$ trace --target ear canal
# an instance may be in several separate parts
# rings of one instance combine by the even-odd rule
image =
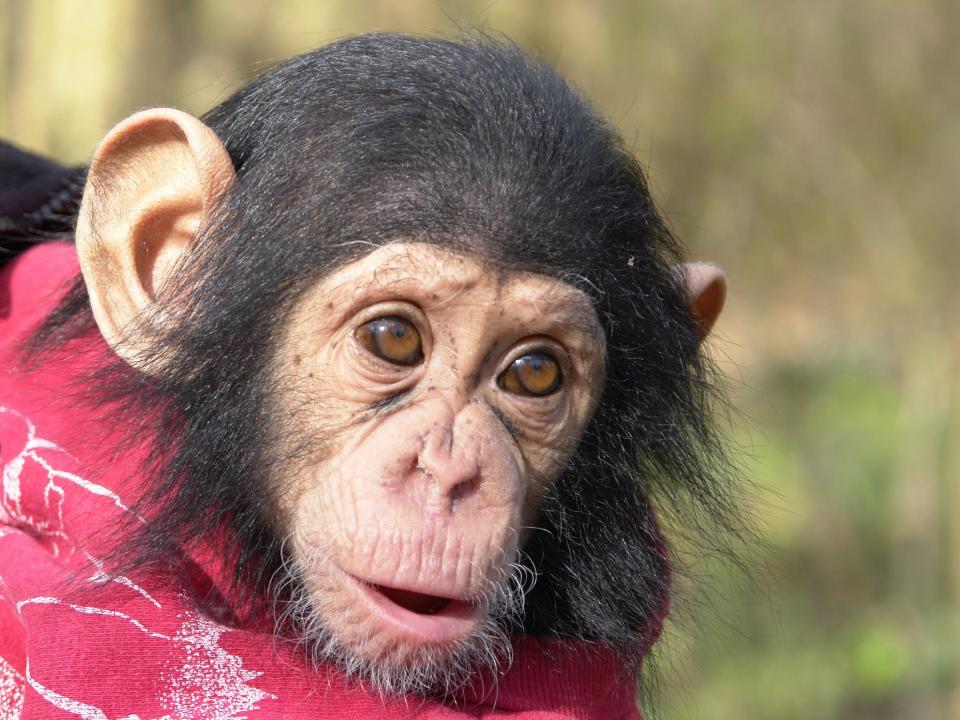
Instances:
[[[677,268],[677,273],[684,287],[692,316],[701,341],[707,336],[716,322],[724,306],[727,292],[727,277],[720,268],[708,263],[696,262],[686,263]]]
[[[230,158],[216,134],[199,120],[178,110],[161,108],[144,111],[127,118],[107,134],[93,156],[77,222],[76,243],[78,257],[96,322],[103,336],[116,353],[136,367],[145,336],[137,330],[137,321],[141,321],[184,253],[188,251],[201,227],[207,222],[235,176]]]

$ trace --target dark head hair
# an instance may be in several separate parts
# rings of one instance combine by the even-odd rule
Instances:
[[[204,119],[223,141],[236,167],[236,180],[217,215],[200,236],[172,291],[182,321],[164,331],[157,352],[164,372],[150,379],[116,367],[104,398],[126,400],[133,435],[153,434],[151,502],[161,505],[137,553],[160,555],[165,541],[192,542],[225,525],[237,539],[237,585],[262,587],[280,564],[280,542],[264,516],[264,487],[278,448],[270,439],[271,350],[277,345],[284,318],[301,294],[335,269],[385,243],[404,241],[435,243],[480,257],[496,268],[530,271],[561,279],[590,296],[607,338],[606,387],[594,417],[575,454],[544,502],[538,526],[524,549],[524,561],[536,569],[540,579],[528,597],[523,632],[609,642],[626,660],[637,663],[664,613],[669,593],[668,552],[650,506],[698,527],[734,527],[737,519],[727,493],[729,464],[710,422],[711,375],[676,271],[682,250],[654,206],[642,170],[609,124],[549,66],[505,41],[477,37],[458,42],[383,34],[349,38],[279,64],[211,111]],[[35,348],[61,345],[94,327],[83,288],[79,283],[36,335]]]

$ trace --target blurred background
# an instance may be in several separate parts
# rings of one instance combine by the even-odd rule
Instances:
[[[813,0],[782,2],[739,0],[602,1],[308,0],[281,2],[0,0],[0,136],[66,162],[83,163],[108,127],[139,107],[170,104],[200,114],[277,60],[352,33],[390,29],[449,36],[474,25],[502,32],[553,62],[613,120],[649,173],[661,206],[693,257],[713,259],[729,270],[730,302],[710,348],[732,382],[733,402],[744,415],[733,424],[747,476],[756,484],[752,504],[767,548],[752,550],[750,560],[770,569],[756,582],[719,569],[714,594],[693,623],[675,623],[659,651],[666,681],[654,717],[721,719],[960,719],[960,326],[956,278],[960,265],[960,4],[954,0]]]

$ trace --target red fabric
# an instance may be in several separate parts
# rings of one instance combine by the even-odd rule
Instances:
[[[14,368],[13,348],[51,307],[68,279],[77,272],[73,247],[52,242],[31,250],[0,272],[0,691],[0,718],[166,718],[214,720],[220,718],[413,718],[451,720],[455,718],[582,719],[638,719],[633,680],[629,673],[605,652],[575,644],[516,639],[516,660],[491,697],[471,697],[472,704],[458,708],[419,698],[386,702],[343,680],[335,668],[311,669],[298,654],[262,632],[229,627],[193,611],[183,596],[184,582],[211,582],[202,569],[184,557],[169,576],[154,572],[112,577],[103,566],[106,530],[127,512],[139,481],[135,456],[107,460],[93,449],[110,446],[110,435],[82,404],[71,402],[71,381],[83,370],[81,358],[59,360],[27,374]]]

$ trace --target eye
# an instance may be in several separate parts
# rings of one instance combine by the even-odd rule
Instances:
[[[498,386],[507,391],[514,394],[528,396],[546,396],[556,391],[562,383],[562,376],[559,364],[552,356],[544,353],[532,353],[517,358],[497,379]]]
[[[399,317],[385,317],[372,320],[360,326],[354,333],[360,345],[377,357],[397,365],[409,366],[418,365],[423,359],[421,336],[413,324]]]

